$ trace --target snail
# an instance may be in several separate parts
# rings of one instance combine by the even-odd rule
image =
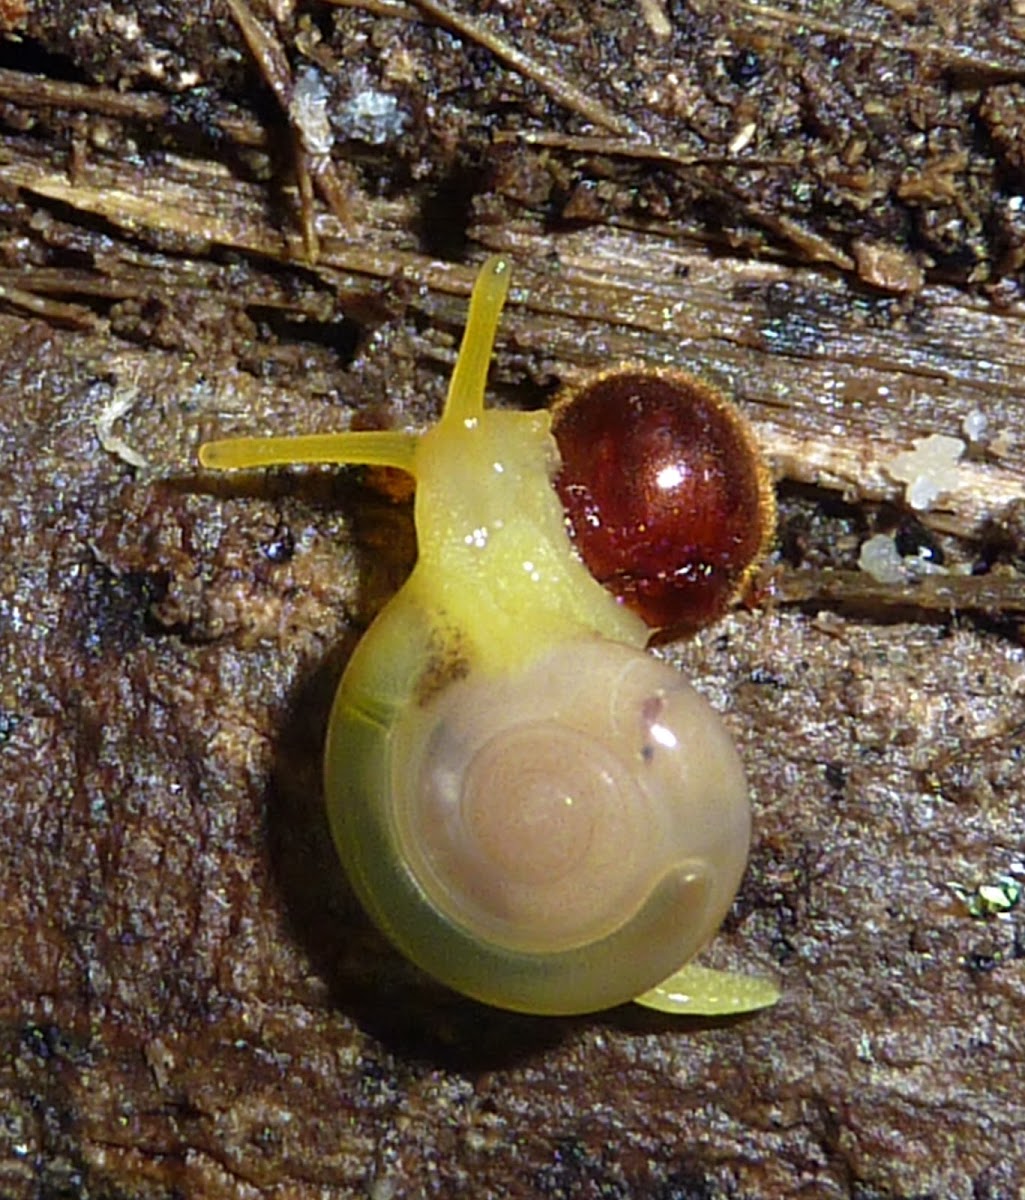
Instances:
[[[734,1013],[773,1004],[777,989],[767,981],[699,968],[689,962],[715,934],[739,886],[750,844],[750,806],[743,766],[720,717],[679,673],[644,650],[650,634],[643,620],[596,581],[574,549],[554,481],[560,462],[549,413],[488,410],[483,403],[490,356],[509,284],[508,262],[493,256],[483,265],[473,289],[465,334],[438,424],[421,434],[385,431],[213,441],[200,447],[201,465],[218,470],[298,463],[369,464],[402,468],[414,477],[418,559],[411,575],[362,637],[342,677],[330,716],[323,781],[332,834],[350,883],[373,920],[406,956],[449,987],[494,1006],[541,1015],[600,1011],[629,1000],[672,1013]]]

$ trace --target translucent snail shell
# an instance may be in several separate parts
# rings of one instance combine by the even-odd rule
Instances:
[[[204,466],[227,468],[301,462],[368,463],[398,466],[414,475],[419,559],[407,582],[381,612],[351,657],[333,705],[325,754],[325,793],[334,841],[354,889],[377,925],[420,967],[456,990],[501,1008],[548,1014],[587,1012],[634,1000],[672,1012],[736,1012],[771,1004],[778,994],[771,983],[685,965],[713,937],[741,882],[751,837],[748,790],[740,761],[720,718],[680,674],[645,652],[647,626],[596,582],[573,550],[553,480],[560,461],[548,414],[486,410],[484,392],[491,349],[509,282],[508,263],[497,256],[485,262],[474,288],[466,331],[441,420],[422,435],[388,432],[220,441],[200,448]]]

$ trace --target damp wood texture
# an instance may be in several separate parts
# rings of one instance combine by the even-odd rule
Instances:
[[[841,26],[824,5],[676,2],[476,5],[450,0],[162,4],[34,4],[0,1],[0,762],[1,1192],[5,1195],[587,1197],[997,1197],[1025,1187],[1023,1071],[1025,568],[1024,19],[1015,6],[847,4]],[[196,446],[219,436],[429,427],[438,418],[478,265],[496,253],[514,268],[488,386],[488,407],[540,410],[590,374],[621,364],[686,370],[736,398],[771,469],[780,514],[776,544],[743,598],[713,627],[658,648],[721,713],[751,782],[754,829],[748,873],[703,965],[770,975],[783,991],[774,1009],[741,1019],[677,1021],[639,1008],[544,1019],[484,1009],[422,976],[374,931],[338,871],[322,801],[319,766],[331,696],[360,636],[407,576],[416,551],[408,488],[398,475],[303,468],[220,478],[197,470]]]

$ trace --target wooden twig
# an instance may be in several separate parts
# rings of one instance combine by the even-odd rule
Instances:
[[[637,126],[627,118],[610,110],[601,102],[564,78],[550,66],[530,56],[488,28],[480,21],[454,11],[435,0],[414,0],[416,7],[436,21],[463,37],[474,41],[488,49],[495,57],[533,82],[567,108],[589,121],[623,137],[643,135]]]
[[[298,118],[293,103],[296,89],[286,51],[280,40],[257,19],[245,0],[225,0],[263,76],[288,118],[296,146],[296,166],[304,247],[309,263],[315,264],[319,256],[319,243],[316,228],[313,195],[313,181],[337,219],[344,225],[348,224],[351,216],[345,197],[345,191],[330,159],[322,147],[310,145],[306,127]]]
[[[1015,80],[1025,78],[1025,69],[1020,58],[1003,60],[983,57],[969,50],[948,44],[924,41],[917,39],[899,39],[889,32],[875,34],[858,28],[849,22],[841,24],[817,17],[805,11],[794,11],[750,0],[736,0],[734,10],[755,18],[759,23],[773,27],[784,26],[821,33],[857,45],[891,48],[896,40],[903,51],[923,57],[937,60],[945,66],[967,72],[984,73]]]
[[[55,300],[9,284],[0,283],[0,303],[4,303],[42,317],[59,325],[66,325],[82,329],[96,329],[99,324],[98,318],[88,308]]]
[[[791,605],[820,605],[824,607],[860,607],[880,614],[890,611],[913,609],[926,613],[955,615],[961,613],[1007,617],[1025,617],[1025,581],[1020,576],[991,573],[980,576],[946,574],[926,575],[919,579],[898,583],[880,581],[863,570],[789,570],[773,580],[773,602]]]
[[[791,159],[780,157],[765,157],[753,156],[741,158],[735,153],[726,154],[693,152],[679,146],[667,146],[631,139],[610,137],[599,135],[572,135],[553,130],[498,130],[493,137],[494,144],[523,143],[561,149],[572,153],[591,154],[650,162],[659,162],[678,167],[717,166],[741,166],[748,170],[776,166],[795,166]]]
[[[106,87],[56,80],[0,67],[0,97],[26,108],[58,108],[82,112],[90,112],[120,120],[160,124],[168,121],[175,112],[175,104],[159,96],[134,93],[125,93]],[[218,129],[238,145],[257,148],[265,148],[267,140],[264,128],[254,121],[225,112],[217,112],[212,119]]]

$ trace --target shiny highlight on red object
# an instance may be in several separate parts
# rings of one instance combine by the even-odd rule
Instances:
[[[579,553],[595,577],[654,628],[691,633],[717,620],[745,586],[774,533],[775,505],[771,482],[747,423],[730,401],[708,384],[681,371],[625,368],[600,374],[559,399],[554,410],[553,430],[563,460],[555,482]]]

